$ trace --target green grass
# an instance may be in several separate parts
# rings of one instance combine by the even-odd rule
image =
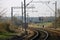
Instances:
[[[10,33],[6,32],[7,33],[0,33],[0,39],[7,39],[12,37],[13,35],[14,34],[16,33]]]
[[[4,35],[0,35],[1,40],[2,39],[6,39],[10,37],[11,36]]]

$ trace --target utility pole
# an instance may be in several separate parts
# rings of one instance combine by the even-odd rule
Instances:
[[[57,1],[55,1],[55,30],[57,27]]]
[[[11,7],[11,21],[13,21],[13,9],[15,9],[22,8],[21,12],[22,10],[22,20],[23,18],[23,7],[24,9],[24,23],[22,24],[24,24],[25,32],[26,33],[27,33],[26,28],[27,30],[27,24],[26,20],[27,22],[26,15],[26,8],[30,9],[28,8],[35,8],[33,7],[27,7],[33,0],[26,5],[26,0],[24,0],[24,6],[22,1],[21,4],[22,7]],[[23,26],[24,25],[22,25],[22,26]]]
[[[26,5],[26,0],[24,0],[24,22],[25,32],[27,35],[27,30],[26,30],[28,26],[27,22],[25,21],[27,21],[26,16],[26,8],[33,0]]]
[[[23,29],[23,2],[21,2],[21,6],[22,16],[22,31]]]
[[[29,15],[28,14],[30,13],[27,13],[27,24],[29,23],[28,19],[29,21]]]
[[[26,28],[27,28],[26,17],[26,0],[24,0],[24,21],[25,33],[27,33]]]
[[[13,24],[13,7],[11,7],[11,20]]]

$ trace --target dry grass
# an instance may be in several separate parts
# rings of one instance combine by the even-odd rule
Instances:
[[[29,24],[29,27],[39,28],[43,28],[42,25],[44,25],[44,28],[51,28],[49,27],[53,24],[51,22],[48,22],[44,23],[39,23],[33,24],[35,23]]]
[[[57,36],[60,36],[60,27],[59,29],[49,28],[45,28],[46,31],[47,29],[47,31],[52,33],[53,34]]]

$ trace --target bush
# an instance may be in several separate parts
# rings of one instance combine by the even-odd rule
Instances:
[[[10,23],[6,22],[1,22],[0,25],[0,32],[14,32],[14,31],[10,29]]]

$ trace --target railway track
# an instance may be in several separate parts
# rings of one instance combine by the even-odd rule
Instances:
[[[47,32],[43,30],[35,28],[37,29],[34,28],[29,29],[34,32],[34,35],[30,36],[32,37],[28,37],[28,35],[27,35],[20,37],[18,36],[10,40],[15,40],[13,39],[20,40],[47,40],[48,36],[48,32]]]
[[[45,31],[40,29],[34,29],[36,33],[34,36],[33,34],[33,37],[29,40],[47,40],[48,36],[48,32]]]
[[[41,35],[38,30],[35,30],[36,34],[30,39],[33,40],[37,40],[40,36]]]

